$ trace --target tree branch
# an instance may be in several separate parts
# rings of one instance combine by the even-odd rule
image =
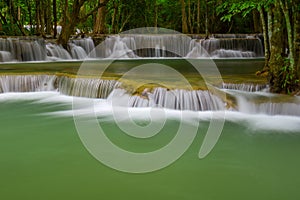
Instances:
[[[93,9],[85,15],[80,18],[79,21],[81,22],[85,22],[89,16],[90,16],[94,13],[101,7],[106,6],[106,5],[109,1],[110,0],[105,0],[105,1],[101,3],[99,2],[98,1],[98,5]]]

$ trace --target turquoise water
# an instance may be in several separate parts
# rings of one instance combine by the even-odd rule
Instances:
[[[0,94],[0,159],[0,199],[7,199],[104,199],[165,199],[189,199],[210,199],[214,200],[219,199],[229,200],[240,199],[299,199],[300,173],[300,117],[256,115],[251,115],[234,112],[226,112],[226,120],[222,134],[218,142],[209,155],[203,159],[198,158],[199,150],[209,124],[210,112],[189,112],[190,118],[182,121],[194,127],[199,121],[199,127],[197,135],[191,146],[176,162],[165,168],[154,172],[143,174],[133,174],[116,171],[104,165],[93,157],[86,149],[78,136],[72,115],[72,98],[60,95],[56,92],[38,93]],[[100,102],[98,118],[108,137],[116,144],[125,149],[136,152],[148,152],[162,147],[173,138],[179,123],[176,112],[173,113],[174,117],[168,117],[165,128],[156,136],[146,139],[135,139],[122,133],[110,116],[112,111],[108,108],[103,109]],[[130,111],[138,117],[143,108],[137,108]],[[141,117],[139,124],[144,121]],[[172,114],[173,111],[165,111]]]

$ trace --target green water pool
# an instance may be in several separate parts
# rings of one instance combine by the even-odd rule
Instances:
[[[52,112],[63,111],[70,111],[72,107],[72,101],[68,98],[55,93],[32,93],[30,94],[0,94],[0,108],[1,112],[0,123],[0,199],[22,200],[49,199],[109,199],[152,200],[156,199],[171,200],[200,200],[234,200],[299,199],[300,173],[300,133],[299,124],[300,120],[296,117],[274,116],[237,115],[230,113],[226,116],[225,124],[221,137],[211,153],[203,159],[198,159],[198,152],[209,124],[208,120],[198,120],[200,124],[196,138],[188,150],[176,162],[165,168],[154,172],[142,174],[133,174],[121,172],[107,167],[90,155],[80,140],[75,127],[72,115],[62,115]],[[125,149],[137,152],[147,152],[161,147],[174,137],[174,133],[179,123],[176,119],[168,119],[165,128],[157,136],[145,140],[135,139],[123,134],[112,120],[105,120],[100,123],[111,141]],[[278,127],[278,122],[282,123],[282,129],[272,128],[272,124]],[[68,100],[61,101],[61,97]]]

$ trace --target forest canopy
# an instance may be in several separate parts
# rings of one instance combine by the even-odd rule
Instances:
[[[189,33],[256,33],[261,32],[259,24],[259,14],[254,11],[245,16],[238,14],[232,17],[232,20],[228,21],[221,20],[223,16],[219,9],[223,4],[229,2],[220,0],[180,0],[176,1],[172,0],[107,0],[5,0],[0,2],[0,21],[2,26],[1,34],[10,35],[46,35],[54,34],[55,25],[64,26],[64,17],[68,21],[78,18],[75,27],[83,33],[118,33],[127,30],[140,27],[162,27],[182,32]]]

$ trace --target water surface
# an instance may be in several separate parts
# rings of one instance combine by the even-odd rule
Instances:
[[[0,129],[0,193],[1,199],[129,199],[189,199],[260,199],[298,199],[300,195],[299,191],[300,181],[300,161],[299,157],[300,149],[300,118],[291,116],[273,116],[241,113],[226,111],[226,122],[220,139],[211,153],[203,159],[198,159],[198,152],[209,124],[210,112],[196,112],[188,111],[190,118],[183,121],[191,126],[200,124],[196,138],[193,143],[180,159],[168,167],[151,173],[141,174],[132,174],[116,171],[102,164],[91,156],[81,143],[74,124],[72,114],[72,97],[63,96],[55,92],[39,92],[35,93],[12,93],[0,94]],[[103,100],[98,100],[96,107],[99,111],[98,119],[108,136],[114,143],[127,150],[138,152],[148,152],[162,147],[172,139],[179,124],[176,112],[167,110],[174,117],[168,117],[166,125],[158,135],[148,139],[135,139],[121,132],[112,119],[111,112]],[[143,123],[143,118],[138,117],[143,108],[134,108],[129,111],[139,119],[139,123]]]

